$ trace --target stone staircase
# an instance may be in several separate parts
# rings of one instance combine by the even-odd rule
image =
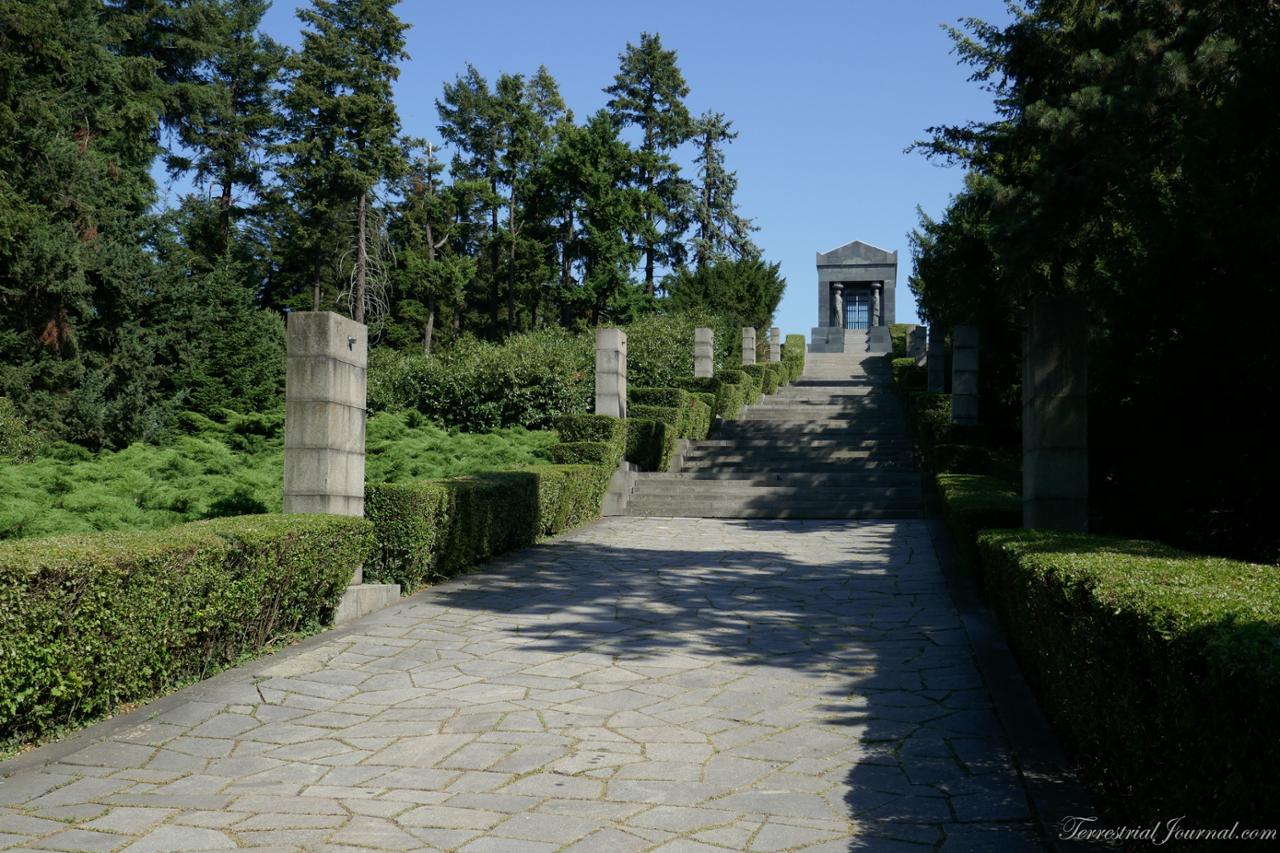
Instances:
[[[632,516],[831,519],[920,517],[922,510],[921,482],[913,463],[910,435],[892,386],[888,356],[866,353],[865,344],[839,353],[808,353],[804,375],[795,383],[745,409],[738,419],[724,422],[713,438],[691,444],[677,473],[640,473],[623,514]]]

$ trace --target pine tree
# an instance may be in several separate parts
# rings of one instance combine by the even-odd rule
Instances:
[[[312,8],[297,12],[304,25],[303,47],[286,62],[289,87],[284,97],[290,138],[281,149],[287,160],[280,170],[293,213],[289,227],[294,253],[309,257],[313,309],[320,309],[326,274],[335,278],[344,259],[350,270],[346,286],[332,280],[348,293],[352,318],[364,323],[370,298],[371,249],[377,228],[370,218],[378,187],[404,172],[403,150],[398,143],[400,123],[392,95],[392,84],[398,76],[397,61],[406,58],[404,31],[408,28],[392,11],[398,0],[312,0]]]
[[[690,91],[678,67],[675,50],[664,50],[659,34],[642,33],[639,46],[628,43],[626,49],[619,57],[620,67],[613,84],[604,90],[610,97],[608,108],[615,123],[621,127],[634,126],[640,130],[642,139],[638,154],[634,185],[642,190],[644,229],[639,236],[645,264],[644,283],[646,294],[653,295],[655,291],[655,268],[658,263],[683,264],[683,235],[687,225],[688,187],[670,156],[675,149],[691,137],[691,118],[683,100]]]
[[[220,254],[230,250],[233,227],[247,208],[237,200],[237,190],[256,195],[262,188],[266,170],[264,152],[276,141],[280,128],[275,87],[288,51],[257,29],[270,0],[215,0],[219,15],[209,27],[205,40],[206,57],[182,84],[185,112],[172,123],[181,147],[166,158],[171,171],[192,171],[197,188],[211,185],[216,189],[219,208],[217,242],[210,248]]]
[[[473,278],[476,264],[473,258],[458,254],[451,243],[467,208],[466,187],[441,186],[440,177],[443,166],[434,156],[434,147],[425,141],[413,140],[412,147],[420,156],[408,155],[410,166],[401,191],[402,200],[391,228],[397,261],[395,277],[398,299],[395,305],[397,315],[417,325],[423,353],[431,354],[438,313],[443,304],[456,314],[462,307],[465,285]]]
[[[694,215],[698,230],[693,242],[696,267],[701,270],[710,263],[727,258],[754,258],[760,256],[759,248],[750,240],[750,233],[758,228],[751,221],[738,214],[734,198],[738,184],[736,174],[725,168],[724,146],[739,136],[731,130],[732,124],[722,113],[707,111],[694,124],[694,139],[699,151],[695,161],[698,166],[698,179]]]
[[[135,333],[140,303],[148,290],[150,263],[140,240],[155,193],[148,169],[157,151],[155,140],[162,99],[153,59],[123,54],[121,36],[134,21],[123,13],[109,18],[98,0],[26,0],[7,3],[0,19],[0,389],[51,433],[89,443],[110,443],[143,434],[148,428],[150,410],[160,402],[142,377],[126,388],[124,369],[148,371],[155,365],[147,339]]]

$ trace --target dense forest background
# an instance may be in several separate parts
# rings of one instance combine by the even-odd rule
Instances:
[[[973,323],[981,329],[981,417],[995,439],[1019,445],[1021,316],[1028,301],[1041,294],[1073,295],[1087,306],[1091,321],[1090,404],[1091,529],[1154,537],[1206,550],[1271,562],[1280,561],[1280,531],[1267,498],[1280,472],[1276,425],[1264,412],[1280,368],[1280,351],[1272,328],[1280,309],[1280,53],[1280,8],[1275,3],[1041,0],[1029,4],[1007,28],[972,20],[953,33],[958,54],[992,95],[999,114],[994,121],[935,128],[921,146],[927,154],[968,169],[966,187],[937,220],[923,215],[913,240],[916,272],[911,282],[922,317],[941,330]]]
[[[288,309],[337,310],[369,324],[380,347],[405,353],[455,349],[531,331],[631,322],[657,311],[712,309],[743,325],[767,326],[784,284],[750,239],[754,227],[735,205],[736,176],[726,165],[726,148],[736,136],[730,120],[716,111],[692,116],[676,55],[649,33],[622,50],[605,109],[580,119],[567,107],[546,67],[489,78],[469,66],[439,92],[438,142],[404,136],[391,92],[405,54],[405,24],[395,15],[396,0],[316,0],[299,12],[302,46],[292,52],[259,31],[268,0],[11,0],[0,7],[0,396],[43,434],[97,449],[163,439],[184,412],[261,411],[279,406],[283,379],[283,314]],[[193,191],[172,209],[157,209],[156,162]],[[681,150],[693,155],[687,171],[676,164]]]

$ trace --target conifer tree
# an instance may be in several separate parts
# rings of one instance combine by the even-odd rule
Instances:
[[[349,269],[347,283],[331,282],[347,289],[352,318],[364,323],[370,298],[369,276],[376,225],[370,221],[377,187],[404,172],[403,152],[398,142],[400,123],[392,95],[392,84],[398,76],[397,61],[406,58],[404,31],[408,28],[392,11],[398,0],[312,0],[312,7],[297,12],[305,27],[302,48],[287,61],[289,87],[284,97],[290,138],[281,150],[287,159],[280,172],[293,208],[292,241],[310,260],[313,309],[320,309],[326,273],[334,276],[344,259]]]
[[[693,239],[696,268],[701,269],[715,261],[728,258],[752,258],[760,256],[759,250],[750,239],[750,233],[758,228],[751,221],[738,214],[734,198],[738,183],[736,174],[725,168],[724,146],[739,136],[723,113],[707,111],[694,124],[694,140],[699,152],[695,159],[698,169],[694,217],[697,227],[697,236]]]
[[[688,188],[671,156],[675,149],[690,138],[692,128],[690,115],[684,103],[689,89],[677,64],[676,51],[664,49],[659,34],[642,33],[639,45],[628,44],[619,58],[620,67],[613,84],[603,90],[611,96],[607,106],[615,123],[620,127],[635,126],[641,134],[634,185],[642,190],[641,200],[645,227],[639,236],[644,259],[644,284],[646,295],[655,293],[655,268],[658,263],[683,264],[683,235],[687,224]]]

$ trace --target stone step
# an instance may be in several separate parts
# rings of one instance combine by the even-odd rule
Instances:
[[[772,461],[764,463],[745,461],[722,462],[709,460],[696,460],[681,467],[681,472],[707,471],[714,472],[742,471],[748,473],[770,473],[775,472],[817,474],[826,472],[843,473],[862,471],[913,471],[914,465],[908,460],[895,461],[872,459],[826,461],[819,463],[811,461],[798,461],[792,462]]]
[[[778,448],[783,449],[806,448],[824,448],[863,449],[869,447],[904,447],[909,448],[913,445],[908,437],[886,435],[885,436],[867,437],[830,438],[806,436],[799,439],[799,444],[796,439],[774,438],[720,438],[700,440],[691,445],[691,449],[697,449],[715,447],[751,448]]]
[[[642,497],[670,497],[697,496],[708,500],[745,499],[771,499],[800,504],[875,501],[919,501],[922,495],[919,483],[894,486],[879,485],[810,487],[744,483],[733,481],[686,480],[682,481],[638,480],[631,495],[632,500]]]
[[[877,485],[889,486],[920,485],[920,475],[917,471],[885,470],[852,471],[788,472],[783,471],[767,472],[753,472],[734,470],[718,472],[717,471],[654,472],[637,474],[637,483],[647,480],[660,480],[682,482],[714,482],[736,484],[780,485],[805,488],[840,487],[853,487]]]
[[[922,512],[918,503],[889,505],[872,501],[853,503],[829,504],[798,504],[791,502],[756,502],[746,501],[710,502],[702,500],[684,502],[662,499],[651,502],[633,498],[627,509],[627,515],[646,517],[733,518],[810,519],[884,519],[921,517]]]

